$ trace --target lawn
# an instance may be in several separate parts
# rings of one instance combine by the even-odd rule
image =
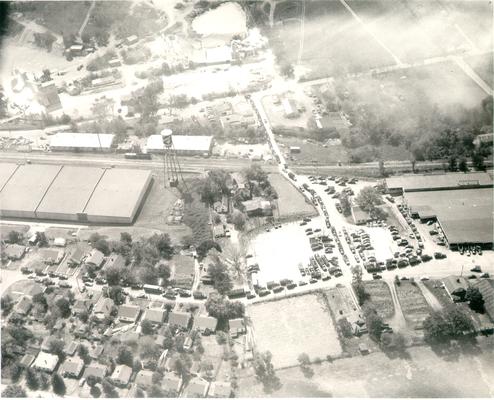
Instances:
[[[378,314],[383,318],[389,318],[393,316],[395,312],[393,302],[391,295],[390,289],[387,283],[383,281],[376,280],[372,281],[364,281],[366,291],[370,296],[368,303],[375,308]]]
[[[325,147],[321,144],[298,137],[288,137],[284,135],[280,138],[277,134],[276,141],[280,146],[282,151],[288,155],[289,163],[292,164],[311,164],[315,165],[322,164],[331,164],[335,165],[340,162],[345,163],[349,161],[348,151],[342,145],[334,145]],[[301,148],[301,152],[296,154],[288,154],[289,148],[292,146],[297,146]]]
[[[493,53],[486,53],[488,54],[476,55],[463,58],[473,69],[486,83],[492,87],[494,82],[493,81],[494,70],[493,65]]]
[[[415,329],[422,329],[423,322],[430,314],[432,310],[423,295],[421,290],[415,283],[408,281],[401,281],[399,285],[395,285],[397,294],[403,313],[408,324],[409,324]]]
[[[297,358],[301,353],[305,353],[312,359],[318,357],[324,360],[328,354],[333,358],[340,355],[342,350],[337,333],[330,315],[324,308],[324,299],[321,294],[310,294],[308,295],[286,298],[281,300],[257,304],[247,308],[247,313],[251,319],[253,327],[255,343],[258,351],[270,351],[273,356],[273,364],[276,368],[280,368],[298,364]]]
[[[56,34],[77,34],[85,18],[90,6],[90,2],[86,1],[44,1],[42,2],[30,2],[15,6],[29,19],[36,20],[39,24],[44,26]]]
[[[279,216],[279,218],[283,218],[297,216],[316,215],[316,212],[313,206],[307,202],[305,197],[289,182],[279,174],[269,174],[269,180],[279,196],[277,204],[279,213],[275,211],[275,215]]]

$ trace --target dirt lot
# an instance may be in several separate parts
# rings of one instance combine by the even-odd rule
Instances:
[[[285,136],[281,137],[277,135],[275,140],[281,145],[281,150],[288,156],[287,158],[294,164],[336,164],[339,162],[345,163],[349,160],[347,151],[343,146],[339,145],[325,147],[321,144],[313,142],[309,142],[305,139],[294,137],[289,137]],[[301,148],[301,152],[297,154],[289,154],[289,150],[290,146],[297,146]]]
[[[395,285],[398,298],[405,318],[410,325],[415,329],[421,329],[423,322],[430,314],[432,310],[425,299],[419,287],[410,281],[401,281],[399,285]]]
[[[381,317],[386,318],[390,318],[395,312],[390,290],[386,282],[380,281],[364,281],[366,291],[369,293],[370,297],[369,302],[376,310]]]
[[[316,215],[316,212],[313,206],[307,202],[304,196],[289,182],[279,174],[269,174],[269,180],[279,196],[278,202],[279,214],[275,211],[275,215],[283,219],[284,218],[294,216],[301,216]]]
[[[390,358],[379,352],[366,356],[339,359],[329,363],[325,362],[320,365],[311,365],[315,373],[312,379],[306,379],[298,366],[276,372],[282,383],[282,389],[272,394],[264,393],[261,385],[252,377],[240,380],[237,397],[388,397],[493,397],[494,387],[491,377],[494,373],[494,336],[484,338],[479,338],[479,348],[483,351],[477,354],[461,354],[456,362],[447,361],[439,357],[428,347],[413,347],[409,349],[410,359]]]
[[[309,294],[309,295],[287,298],[277,301],[262,303],[251,306],[246,310],[252,321],[256,345],[258,351],[272,351],[274,368],[280,368],[298,364],[297,357],[302,353],[307,353],[312,360],[317,357],[324,359],[326,355],[339,356],[342,351],[338,336],[329,313],[325,311],[322,295]]]

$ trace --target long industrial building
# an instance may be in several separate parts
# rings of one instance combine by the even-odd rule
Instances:
[[[178,135],[173,135],[172,138],[173,147],[178,155],[190,156],[199,155],[211,155],[213,144],[213,136]],[[163,153],[164,151],[163,140],[161,135],[152,135],[148,137],[146,147],[148,153]]]
[[[75,166],[45,165],[22,165],[3,163],[0,166],[0,217],[5,219],[12,218],[68,221],[101,224],[128,224],[132,223],[152,181],[151,171],[143,170],[87,167]]]

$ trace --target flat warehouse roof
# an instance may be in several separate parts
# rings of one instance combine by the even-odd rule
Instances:
[[[424,212],[429,216],[435,215],[441,225],[449,243],[488,243],[493,242],[493,198],[494,190],[490,188],[443,190],[436,191],[405,193],[404,197],[412,211],[416,211],[420,213]]]
[[[386,184],[388,189],[395,188],[401,188],[405,191],[409,190],[432,189],[463,187],[484,185],[493,185],[493,178],[488,173],[482,172],[472,172],[470,173],[458,173],[436,174],[417,175],[417,174],[386,178]]]
[[[18,167],[18,165],[17,164],[7,163],[1,163],[0,166],[0,191],[1,191],[5,184],[6,184],[13,174]]]
[[[61,166],[55,165],[23,165],[19,167],[0,193],[0,206],[2,210],[14,210],[24,212],[34,212],[36,208],[49,188],[54,179],[61,169]]]
[[[131,217],[134,210],[141,196],[147,187],[151,177],[151,171],[145,170],[117,169],[107,169],[102,177],[84,211],[88,216],[93,215],[97,215],[119,217]]]
[[[58,175],[36,211],[39,212],[53,213],[74,214],[81,213],[84,209],[92,193],[105,170],[100,168],[64,166]]]

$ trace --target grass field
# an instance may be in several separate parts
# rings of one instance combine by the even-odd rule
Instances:
[[[334,357],[340,355],[342,350],[331,316],[325,310],[322,295],[310,294],[297,297],[285,298],[281,300],[257,304],[247,308],[247,313],[250,317],[252,322],[256,345],[259,351],[270,351],[273,356],[273,364],[276,368],[280,368],[298,364],[297,357],[302,353],[308,354],[311,359],[318,357],[324,360],[328,354]]]
[[[276,191],[279,197],[278,201],[279,215],[280,218],[285,218],[293,216],[297,216],[316,215],[316,212],[313,206],[306,201],[304,196],[289,182],[279,174],[269,174],[269,180]],[[277,215],[276,210],[274,215]]]
[[[288,154],[289,146],[298,146],[301,148],[301,152],[297,154],[288,155],[289,163],[292,164],[311,164],[315,165],[320,164],[332,164],[336,165],[339,162],[345,163],[349,161],[348,152],[344,147],[340,145],[324,147],[320,144],[312,142],[296,137],[281,137],[277,136],[276,140],[281,146],[282,150]],[[289,157],[293,158],[291,161]]]
[[[380,66],[393,64],[393,59],[367,32],[363,27],[344,7],[339,1],[314,1],[307,3],[305,10],[305,16],[303,50],[301,59],[303,65],[312,69],[315,76],[339,74],[349,72],[356,72]],[[285,49],[286,54],[290,61],[296,61],[301,40],[299,19],[278,25],[274,28],[273,37],[270,42]],[[301,16],[301,12],[295,12],[293,16],[297,18]]]
[[[278,371],[277,375],[280,379],[283,388],[272,394],[263,393],[262,386],[253,376],[239,380],[238,397],[291,397],[350,397],[361,398],[365,397],[406,398],[414,397],[421,398],[458,397],[491,397],[492,377],[494,373],[494,336],[479,338],[480,351],[476,354],[460,354],[458,361],[454,362],[444,360],[427,347],[423,346],[408,348],[410,359],[396,358],[391,359],[381,352],[373,353],[367,356],[344,358],[311,366],[315,375],[310,379],[305,378],[298,366]]]
[[[40,21],[39,23],[57,34],[76,34],[80,28],[90,6],[90,2],[82,1],[47,1],[45,2],[34,2],[31,4],[23,4],[20,8],[23,13],[27,18]]]
[[[493,53],[487,53],[487,54],[472,56],[464,58],[465,60],[482,79],[492,88],[494,81],[493,74],[494,76],[493,57]]]
[[[373,306],[381,317],[386,318],[390,318],[395,312],[390,290],[388,284],[382,281],[364,281],[365,288],[367,292],[370,296],[368,303]]]
[[[409,281],[401,281],[399,285],[395,285],[398,298],[404,315],[407,322],[415,329],[421,329],[424,321],[430,314],[432,310],[423,296],[422,292],[418,286]]]

